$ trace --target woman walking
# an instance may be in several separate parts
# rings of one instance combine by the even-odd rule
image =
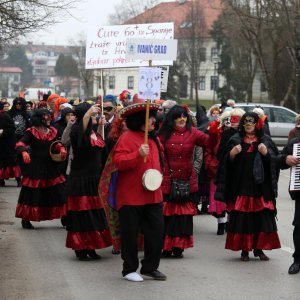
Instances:
[[[101,204],[98,192],[98,185],[102,168],[101,163],[101,156],[103,152],[105,144],[99,133],[93,131],[92,127],[97,124],[96,116],[100,113],[100,109],[99,105],[91,105],[85,102],[78,105],[75,110],[76,122],[72,126],[70,135],[73,152],[73,156],[70,173],[68,178],[66,190],[67,198],[67,232],[66,247],[74,250],[76,256],[79,260],[86,261],[92,259],[99,259],[102,257],[96,253],[94,249],[101,249],[112,245],[111,238],[106,219],[104,210]],[[100,133],[102,123],[97,127]]]
[[[211,123],[209,131],[209,135],[192,127],[192,122],[186,109],[180,105],[176,105],[169,110],[159,132],[159,137],[164,145],[165,157],[164,170],[162,188],[164,203],[163,211],[165,224],[165,234],[163,250],[163,257],[171,257],[172,253],[176,258],[182,258],[184,249],[193,247],[193,216],[197,214],[197,205],[198,201],[197,196],[198,187],[195,172],[192,163],[193,152],[196,145],[205,148],[214,146],[217,142],[218,122]],[[188,195],[182,195],[176,198],[172,193],[172,184],[175,180],[179,180],[189,185]]]
[[[254,256],[259,258],[264,261],[269,260],[262,250],[280,249],[280,245],[275,218],[276,211],[275,200],[277,196],[277,182],[279,174],[276,165],[276,159],[278,151],[271,138],[263,133],[263,125],[256,113],[248,112],[241,117],[238,133],[232,136],[224,153],[218,172],[217,190],[215,196],[216,199],[226,202],[229,213],[229,221],[225,248],[235,251],[241,251],[241,261],[249,261],[249,251],[253,250]]]

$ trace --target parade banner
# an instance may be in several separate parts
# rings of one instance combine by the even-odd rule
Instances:
[[[126,41],[127,45],[126,54],[126,59],[130,59],[130,58],[134,59],[155,60],[176,60],[177,52],[177,40],[173,40],[151,39],[133,39],[131,38]]]
[[[161,68],[153,67],[140,67],[139,70],[139,79],[138,92],[138,96],[140,99],[144,99],[155,100],[160,98],[161,75]]]
[[[93,27],[88,30],[86,48],[86,69],[98,69],[113,68],[132,67],[149,66],[149,60],[140,59],[136,60],[132,58],[126,58],[126,53],[127,45],[126,40],[129,38],[137,38],[171,40],[174,38],[174,23],[170,22],[171,23],[159,23],[137,24],[133,24],[113,26],[103,26]],[[173,60],[158,60],[160,61],[152,60],[152,66],[167,65],[173,65]]]

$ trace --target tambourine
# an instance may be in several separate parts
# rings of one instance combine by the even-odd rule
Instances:
[[[146,190],[153,191],[157,190],[161,185],[163,178],[162,173],[155,169],[149,169],[145,171],[142,178],[142,182],[143,186]]]

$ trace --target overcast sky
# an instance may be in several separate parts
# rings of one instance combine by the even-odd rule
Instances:
[[[75,18],[68,17],[66,21],[59,23],[56,25],[51,25],[47,31],[43,31],[26,36],[25,39],[20,40],[23,42],[32,41],[36,44],[44,43],[50,45],[67,45],[70,39],[77,40],[80,33],[86,34],[88,24],[93,22],[93,24],[98,25],[108,25],[108,16],[116,11],[115,10],[114,7],[122,3],[122,0],[84,0],[82,1],[78,1],[76,8],[71,11]],[[159,2],[167,2],[168,0],[162,0]],[[171,2],[174,0],[169,0]]]

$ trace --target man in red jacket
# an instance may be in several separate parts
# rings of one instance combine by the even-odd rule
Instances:
[[[155,116],[158,108],[157,104],[150,104],[149,131],[149,139],[147,145],[144,141],[145,133],[145,117],[146,103],[136,103],[123,108],[120,113],[122,118],[126,118],[126,125],[128,129],[119,139],[113,153],[113,160],[118,170],[118,179],[116,191],[117,207],[119,214],[121,233],[121,253],[123,261],[123,269],[122,273],[124,278],[130,281],[143,281],[143,278],[136,272],[139,265],[137,240],[139,232],[144,233],[144,258],[141,262],[142,266],[140,272],[143,276],[148,276],[156,280],[166,280],[166,276],[157,270],[158,269],[163,242],[164,229],[162,207],[162,192],[160,186],[155,190],[148,190],[143,184],[143,178],[146,171],[150,169],[161,172],[161,160],[162,147],[158,140],[154,135]]]

